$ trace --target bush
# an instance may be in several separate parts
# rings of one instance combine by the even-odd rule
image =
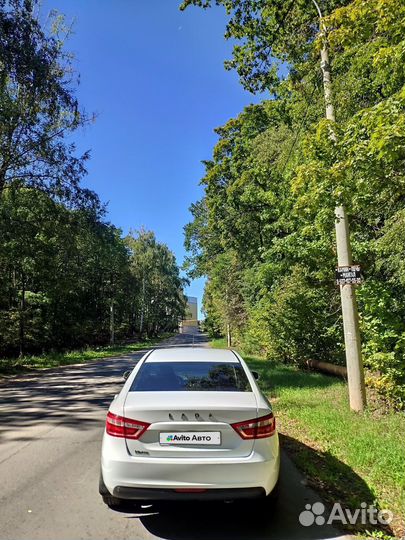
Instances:
[[[359,300],[361,311],[361,326],[363,341],[363,354],[365,367],[372,371],[366,382],[376,389],[398,408],[405,408],[405,332],[403,322],[405,318],[405,306],[400,294],[393,297],[391,288],[382,281],[369,280],[359,290]]]
[[[329,312],[329,306],[336,304],[337,300],[335,290],[310,281],[307,277],[303,268],[296,266],[292,270],[290,275],[283,278],[275,289],[258,303],[250,320],[245,336],[245,345],[248,350],[264,351],[269,358],[289,363],[303,364],[308,359],[330,360],[340,363],[344,363],[344,354],[342,344],[342,337],[336,323],[339,319],[339,314]]]

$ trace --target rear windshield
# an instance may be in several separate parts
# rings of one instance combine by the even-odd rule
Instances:
[[[252,391],[245,372],[240,363],[236,362],[229,363],[213,362],[147,362],[142,365],[133,382],[130,391],[216,391],[247,392]]]

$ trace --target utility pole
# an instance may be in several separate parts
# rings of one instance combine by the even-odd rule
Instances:
[[[355,411],[363,411],[366,404],[365,384],[361,350],[358,313],[355,289],[353,284],[340,284],[340,288],[344,333],[350,404],[350,408]],[[322,38],[321,61],[321,68],[323,76],[324,93],[326,110],[326,118],[332,122],[336,122],[332,93],[332,87],[327,40],[327,31],[321,10],[316,0],[312,0],[317,10],[320,21],[320,30]],[[335,207],[335,225],[338,266],[352,266],[352,257],[348,219],[344,205]],[[336,134],[331,130],[331,139],[336,141]]]

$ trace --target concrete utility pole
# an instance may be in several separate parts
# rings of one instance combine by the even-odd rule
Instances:
[[[363,411],[366,404],[365,384],[362,358],[357,305],[354,284],[344,284],[340,286],[344,333],[350,404],[351,409],[357,411]],[[326,118],[332,122],[336,122],[332,96],[332,88],[327,40],[327,31],[321,10],[316,0],[312,0],[317,10],[320,21],[320,30],[323,42],[321,53],[321,67],[323,75],[323,79],[326,113]],[[352,258],[348,220],[345,208],[341,205],[335,208],[335,224],[338,266],[352,266]],[[331,134],[332,140],[336,141],[336,136],[332,129]]]

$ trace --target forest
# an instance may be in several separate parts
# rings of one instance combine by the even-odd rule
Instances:
[[[65,39],[69,31],[62,16],[52,12],[45,25],[40,23],[38,3],[27,0],[0,0],[0,355],[7,357],[60,350],[152,336],[175,329],[185,309],[184,282],[174,256],[167,246],[157,241],[153,232],[144,230],[132,231],[124,237],[121,230],[107,221],[107,210],[95,192],[83,186],[89,154],[79,155],[72,141],[74,133],[95,120],[80,107],[75,95],[78,79],[71,54],[65,50]]]
[[[218,141],[209,160],[205,161],[204,196],[191,206],[192,220],[185,228],[186,264],[190,277],[207,276],[204,299],[206,327],[213,336],[231,332],[233,343],[247,351],[259,352],[274,360],[303,366],[310,358],[344,365],[345,359],[339,288],[335,283],[336,249],[334,230],[334,206],[344,204],[349,216],[354,263],[361,264],[365,283],[356,287],[367,386],[376,389],[388,403],[402,409],[405,405],[405,35],[405,3],[401,0],[325,0],[320,3],[325,31],[320,32],[319,16],[312,1],[248,0],[185,0],[182,10],[194,5],[206,9],[215,4],[225,7],[230,18],[224,35],[234,43],[233,56],[225,62],[226,69],[236,69],[243,87],[262,99],[216,130]],[[319,56],[324,39],[328,44],[336,123],[325,119],[325,101]]]

